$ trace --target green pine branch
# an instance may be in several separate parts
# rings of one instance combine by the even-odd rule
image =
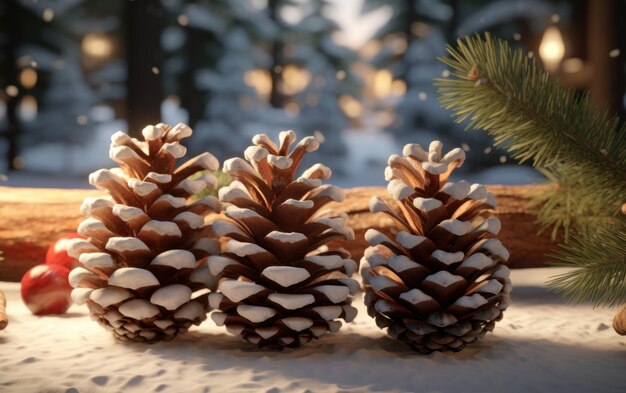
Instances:
[[[551,281],[550,285],[577,303],[587,298],[597,304],[610,305],[626,301],[626,248],[626,217],[619,211],[626,198],[626,125],[620,125],[620,119],[594,107],[587,96],[562,87],[557,79],[544,72],[539,65],[520,50],[512,50],[506,41],[492,38],[488,33],[457,41],[457,48],[447,47],[450,57],[439,59],[453,69],[450,77],[435,80],[443,107],[454,111],[457,122],[469,120],[468,128],[482,129],[494,137],[495,145],[509,151],[513,157],[521,161],[529,160],[557,185],[553,190],[539,197],[538,220],[543,229],[553,227],[553,238],[561,227],[568,238],[571,231],[573,240],[551,257],[553,265],[575,267],[573,271]]]

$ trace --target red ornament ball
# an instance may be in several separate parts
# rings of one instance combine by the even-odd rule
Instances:
[[[85,238],[85,237],[76,233],[74,233],[61,238],[56,241],[48,248],[45,260],[46,264],[56,265],[60,265],[65,267],[70,270],[76,267],[80,266],[79,262],[74,258],[68,255],[66,250],[68,241],[75,238]]]
[[[21,281],[21,295],[24,302],[31,312],[36,315],[62,314],[65,313],[72,303],[71,294],[72,288],[69,283],[68,279],[70,270],[60,265],[38,264],[26,272]]]

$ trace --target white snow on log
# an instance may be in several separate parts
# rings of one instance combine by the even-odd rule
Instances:
[[[71,291],[71,297],[73,302],[80,305],[84,304],[87,299],[88,299],[90,295],[93,290],[92,288],[76,288]]]
[[[114,161],[118,163],[124,163],[129,160],[143,160],[134,150],[127,146],[119,146],[111,147],[109,154],[110,158]]]
[[[267,149],[257,146],[253,145],[245,149],[244,154],[244,158],[249,161],[253,161],[258,162],[263,160],[267,157],[269,153]]]
[[[154,203],[161,203],[165,202],[166,203],[173,208],[181,208],[185,206],[186,202],[185,198],[175,197],[170,194],[165,194],[158,197]]]
[[[289,294],[273,293],[268,296],[268,300],[269,300],[280,305],[284,308],[290,310],[294,310],[299,309],[315,302],[314,296],[310,294]]]
[[[212,225],[212,229],[215,235],[220,237],[225,236],[229,236],[233,234],[236,234],[244,236],[248,236],[238,225],[232,222],[223,220],[216,220]]]
[[[478,270],[482,270],[494,265],[495,262],[485,254],[479,252],[473,254],[463,261],[460,267],[468,267],[473,268]]]
[[[184,146],[177,142],[169,142],[171,143],[166,143],[161,147],[160,152],[167,154],[171,156],[176,159],[181,158],[186,154],[187,150]]]
[[[254,177],[258,177],[258,173],[256,171],[248,162],[243,159],[239,157],[235,157],[227,160],[223,164],[223,168],[224,172],[232,176],[238,174],[236,173],[242,172],[247,173],[254,176]]]
[[[93,217],[89,217],[81,222],[78,227],[77,232],[82,235],[88,237],[91,232],[103,232],[112,234],[112,232],[99,220]]]
[[[448,195],[457,200],[461,200],[467,197],[467,196],[470,191],[470,186],[468,182],[464,180],[457,182],[447,182],[441,189],[442,192]]]
[[[477,183],[475,183],[470,186],[470,191],[467,197],[474,200],[479,200],[487,198],[487,191],[485,186]]]
[[[402,181],[398,179],[393,179],[388,183],[387,188],[388,193],[396,200],[400,201],[412,195],[415,191],[414,189],[406,184]]]
[[[439,327],[446,327],[455,324],[458,320],[454,315],[447,313],[440,312],[436,312],[429,315],[428,322],[430,324]]]
[[[237,303],[241,301],[266,289],[266,288],[260,285],[251,282],[234,280],[232,279],[227,279],[220,281],[218,286],[218,290],[232,302]]]
[[[507,266],[503,265],[499,265],[495,272],[493,273],[492,277],[495,278],[499,278],[503,279],[508,280],[510,276],[510,270]]]
[[[437,272],[426,277],[424,281],[432,282],[432,283],[442,287],[447,287],[451,285],[464,280],[461,276],[451,274],[450,272],[443,270],[438,272]]]
[[[323,294],[333,303],[339,303],[346,300],[349,295],[349,291],[348,287],[344,286],[332,285],[322,285],[312,288],[312,289]]]
[[[137,195],[142,196],[146,196],[150,194],[155,191],[159,190],[158,186],[154,183],[140,180],[134,178],[128,179],[128,185]]]
[[[159,309],[147,301],[142,299],[134,299],[122,304],[119,308],[119,312],[125,316],[138,320],[148,319],[158,315]]]
[[[203,191],[207,186],[206,180],[202,179],[191,180],[193,179],[184,179],[174,188],[182,190],[191,195],[197,194]]]
[[[208,297],[209,305],[212,309],[219,309],[222,301],[223,301],[224,297],[225,296],[220,293],[212,292],[214,293],[210,293]]]
[[[188,211],[180,213],[173,218],[173,221],[178,222],[185,222],[190,228],[195,229],[201,228],[204,224],[204,218],[198,214]]]
[[[462,221],[455,219],[447,219],[440,222],[437,226],[440,227],[457,236],[462,236],[471,232],[472,230],[472,226],[471,222],[467,221]]]
[[[446,252],[442,250],[436,250],[430,255],[434,258],[446,265],[450,265],[454,263],[462,261],[464,257],[464,253],[460,251],[452,253]]]
[[[319,306],[311,309],[316,312],[319,316],[325,320],[333,320],[340,317],[343,310],[342,306]]]
[[[423,169],[431,174],[436,175],[440,175],[444,173],[448,170],[448,164],[446,163],[428,162],[422,162],[421,165]]]
[[[219,253],[219,241],[216,239],[205,237],[198,239],[191,248],[193,250],[201,250],[213,255]]]
[[[404,231],[399,231],[396,236],[396,241],[402,246],[408,249],[412,249],[422,243],[422,242],[427,239],[423,236],[414,235],[408,232]]]
[[[425,213],[429,212],[439,207],[443,204],[440,200],[433,198],[428,198],[416,197],[413,202],[414,207],[421,211]]]
[[[242,242],[230,239],[227,243],[224,251],[229,253],[233,253],[240,257],[265,253],[268,251],[258,245],[253,243]]]
[[[406,144],[403,149],[403,155],[408,157],[412,156],[416,158],[420,161],[428,161],[428,152],[427,152],[418,144]]]
[[[212,255],[207,260],[207,265],[212,275],[217,276],[223,271],[226,266],[231,265],[237,264],[239,263],[229,258],[223,257],[224,256]]]
[[[90,295],[90,300],[96,303],[104,308],[111,306],[109,305],[117,304],[131,297],[132,297],[131,293],[125,289],[117,287],[105,287],[94,290]]]
[[[487,304],[487,300],[482,296],[476,293],[469,296],[463,296],[458,299],[454,304],[465,308],[476,309],[485,304]]]
[[[229,205],[226,209],[224,213],[228,217],[234,220],[243,220],[258,217],[263,217],[251,209],[245,208],[241,208],[234,205]]]
[[[419,268],[421,265],[404,255],[395,255],[390,257],[387,263],[395,272],[400,273],[406,270],[415,268]]]
[[[87,240],[80,238],[74,238],[67,241],[66,250],[69,256],[78,259],[82,253],[93,252],[98,252],[99,250],[97,247]]]
[[[114,203],[110,198],[94,197],[89,197],[84,199],[81,205],[80,210],[83,215],[86,216],[90,215],[90,213],[97,209],[102,208],[109,208],[113,207]]]
[[[281,204],[283,205],[290,206],[295,208],[302,209],[310,209],[314,207],[314,202],[311,200],[305,200],[287,199],[286,201]]]
[[[159,285],[159,282],[153,274],[147,270],[139,268],[127,267],[129,268],[121,268],[113,272],[109,278],[108,283],[118,287],[132,289],[136,289]]]
[[[305,170],[302,174],[301,178],[314,179],[329,179],[332,175],[332,170],[328,167],[320,163],[318,163]]]
[[[246,200],[250,200],[251,198],[249,194],[242,184],[237,181],[235,181],[228,186],[220,188],[218,192],[218,196],[220,201],[226,202],[230,202],[234,200],[240,198]]]
[[[148,217],[143,210],[139,208],[120,204],[115,204],[113,207],[112,212],[115,216],[119,217],[122,221],[128,222],[136,218],[141,217]]]
[[[255,330],[256,333],[264,339],[270,339],[268,338],[275,336],[279,331],[278,327],[272,326],[270,327],[257,327]]]
[[[314,256],[307,256],[305,259],[316,264],[326,269],[335,269],[343,266],[342,258],[337,255],[329,255],[321,256],[318,255]]]
[[[168,310],[174,310],[190,300],[191,298],[192,292],[190,288],[181,284],[173,284],[160,288],[153,293],[150,299],[150,302],[155,305],[161,306]]]
[[[158,255],[151,261],[151,265],[169,266],[177,269],[192,268],[196,267],[196,259],[193,253],[189,252],[191,251],[175,249],[166,251]]]
[[[105,246],[105,249],[115,252],[120,253],[136,251],[150,251],[147,245],[139,239],[132,237],[110,237]]]
[[[268,164],[276,168],[284,170],[290,168],[293,162],[293,161],[290,157],[284,156],[278,156],[270,154],[267,156],[267,160]]]
[[[220,312],[213,312],[210,316],[211,316],[211,318],[217,326],[223,326],[225,322],[227,315],[227,314]]]
[[[140,234],[148,232],[153,232],[160,236],[165,236],[182,237],[182,233],[179,227],[174,222],[166,221],[151,220],[146,223],[140,230]]]
[[[172,181],[172,176],[168,174],[162,174],[154,172],[150,172],[146,175],[144,180],[148,180],[148,179],[152,180],[157,183],[164,184],[166,184]]]
[[[298,332],[307,329],[313,325],[313,321],[311,319],[300,317],[287,317],[289,318],[284,318],[280,321],[283,323],[290,329]]]
[[[461,167],[466,158],[466,155],[464,150],[460,148],[454,148],[444,155],[444,157],[440,160],[449,164],[455,161],[460,161],[458,167]]]
[[[285,288],[304,281],[310,278],[310,273],[306,269],[297,267],[287,266],[269,266],[262,271],[261,275],[269,279]]]
[[[268,307],[264,307],[248,305],[238,305],[237,308],[237,313],[244,318],[251,322],[256,323],[262,322],[272,317],[276,314],[276,310]]]
[[[312,136],[308,136],[304,138],[296,145],[304,147],[306,152],[312,152],[318,150],[320,146],[320,143],[318,139]]]
[[[116,266],[116,264],[114,260],[110,254],[101,252],[94,252],[92,253],[83,253],[79,258],[79,262],[87,268],[89,269],[98,268],[112,268]]]
[[[484,231],[485,231],[492,234],[498,234],[501,228],[501,224],[500,220],[496,217],[490,217],[474,229],[475,232]]]
[[[420,303],[435,300],[431,297],[420,290],[415,288],[403,293],[398,297],[401,299],[406,301],[411,304],[416,305]]]
[[[142,129],[142,134],[145,140],[148,141],[155,140],[161,138],[161,137],[163,133],[163,129],[160,127],[156,127],[152,125],[148,125]]]
[[[68,279],[69,283],[73,288],[77,288],[82,280],[85,278],[92,277],[97,277],[96,275],[84,268],[80,267],[75,267],[70,273]],[[32,273],[31,276],[32,278]]]
[[[393,244],[393,242],[386,235],[379,231],[374,229],[368,229],[365,234],[365,239],[369,244],[370,246],[374,246],[383,243],[388,243]]]
[[[172,325],[175,322],[171,320],[156,320],[152,323],[161,329],[165,329]]]
[[[202,319],[206,312],[205,308],[199,303],[195,301],[190,301],[187,303],[174,314],[174,319],[180,319],[194,321],[198,319]]]
[[[304,234],[296,232],[289,232],[289,233],[277,231],[275,230],[266,235],[266,238],[270,239],[275,240],[281,243],[296,243],[308,240]]]

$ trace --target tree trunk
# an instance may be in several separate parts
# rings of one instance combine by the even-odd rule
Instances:
[[[43,263],[47,248],[54,240],[66,234],[74,232],[83,218],[80,213],[79,208],[83,198],[104,195],[101,191],[83,190],[35,189],[0,187],[0,250],[4,251],[5,261],[0,263],[0,280],[18,281],[26,270],[38,263]],[[499,205],[496,214],[502,222],[502,230],[499,237],[511,253],[510,266],[517,268],[536,267],[543,266],[545,253],[553,250],[554,243],[550,242],[549,234],[537,235],[538,228],[535,222],[535,217],[527,208],[530,194],[544,190],[546,186],[487,186],[496,197]],[[348,214],[349,222],[355,233],[355,240],[342,244],[357,261],[362,257],[366,244],[364,234],[370,227],[390,234],[392,223],[384,214],[371,214],[368,209],[368,203],[372,195],[387,196],[386,190],[380,186],[347,189],[345,202],[333,203],[330,207]]]
[[[159,123],[161,118],[160,109],[163,98],[160,76],[161,66],[161,37],[163,13],[159,0],[147,0],[143,1],[126,1],[127,64],[128,73],[127,78],[127,109],[128,131],[131,136],[141,136],[141,131],[146,125]]]

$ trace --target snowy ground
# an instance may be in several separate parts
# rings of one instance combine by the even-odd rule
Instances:
[[[63,317],[33,317],[19,299],[18,284],[0,282],[0,288],[8,294],[9,327],[0,333],[0,392],[226,392],[468,392],[623,392],[626,385],[626,338],[616,335],[610,326],[613,310],[595,309],[588,305],[570,307],[543,288],[543,282],[555,270],[544,269],[514,270],[512,279],[516,287],[513,293],[514,303],[493,332],[481,342],[459,353],[419,355],[385,336],[363,310],[360,297],[356,300],[360,313],[354,323],[345,327],[337,334],[323,338],[300,349],[278,352],[256,350],[228,335],[209,321],[173,342],[150,345],[119,343],[86,316],[85,309],[75,306]]]

